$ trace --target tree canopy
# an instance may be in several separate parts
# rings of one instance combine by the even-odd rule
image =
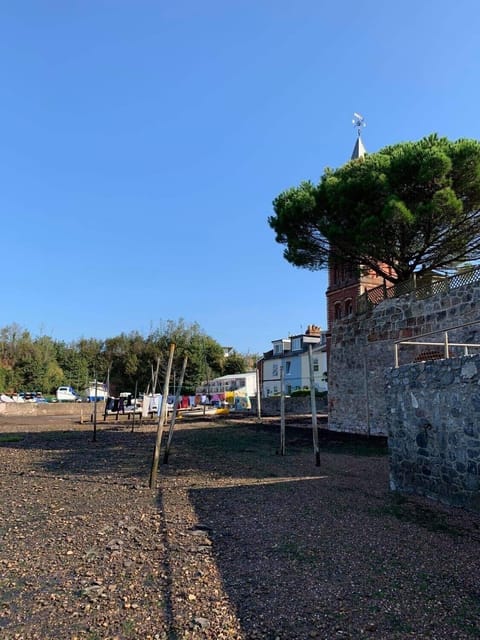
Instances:
[[[267,220],[276,234],[276,241],[285,245],[284,258],[294,265],[312,270],[326,268],[330,262],[353,264],[373,271],[393,283],[408,280],[414,272],[418,274],[480,258],[480,141],[465,139],[451,141],[433,134],[418,141],[388,146],[377,152],[349,162],[337,170],[326,169],[318,184],[307,181],[280,194],[273,202],[274,214]]]
[[[69,344],[55,340],[48,336],[32,337],[28,331],[15,324],[0,328],[0,392],[27,391],[41,391],[48,394],[53,393],[58,386],[65,384],[71,385],[80,392],[95,375],[104,382],[109,377],[112,392],[134,391],[136,384],[140,393],[146,391],[151,381],[153,369],[159,361],[159,381],[163,386],[170,345],[173,341],[176,346],[171,384],[173,392],[181,370],[184,356],[189,356],[182,390],[184,394],[193,394],[202,381],[224,374],[243,371],[247,357],[236,354],[232,360],[225,357],[223,347],[215,340],[204,333],[197,323],[187,324],[181,319],[177,321],[168,320],[160,327],[151,331],[145,336],[137,332],[125,333],[103,340],[92,338],[83,338]],[[164,388],[159,383],[157,390]]]

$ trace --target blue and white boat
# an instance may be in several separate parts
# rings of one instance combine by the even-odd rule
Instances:
[[[108,396],[108,388],[106,384],[98,381],[90,381],[88,385],[85,389],[82,394],[89,402],[101,401],[105,401]]]

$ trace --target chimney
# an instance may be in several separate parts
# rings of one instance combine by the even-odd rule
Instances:
[[[306,330],[306,335],[315,336],[320,336],[321,334],[321,329],[319,326],[315,325],[308,325],[308,326]]]

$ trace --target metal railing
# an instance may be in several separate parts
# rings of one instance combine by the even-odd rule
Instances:
[[[437,347],[443,348],[433,356],[424,359],[414,360],[422,362],[427,360],[442,359],[447,359],[452,358],[451,347],[456,347],[463,348],[465,355],[470,355],[469,348],[480,348],[480,343],[450,342],[448,334],[453,331],[465,328],[474,325],[480,325],[480,320],[470,322],[445,329],[441,329],[419,335],[409,340],[398,340],[394,342],[394,367],[399,368],[399,349],[401,345]],[[421,341],[422,338],[439,334],[443,334],[443,341],[439,342],[435,342]],[[421,357],[421,355],[416,357]]]
[[[358,314],[366,312],[387,299],[396,298],[410,293],[415,292],[416,299],[424,299],[432,296],[438,293],[445,292],[458,288],[465,285],[480,281],[480,266],[479,266],[451,276],[446,276],[434,275],[419,277],[414,276],[407,281],[390,286],[384,284],[366,291],[358,297],[356,310]]]

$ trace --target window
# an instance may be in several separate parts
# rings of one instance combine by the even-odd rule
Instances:
[[[286,361],[285,366],[285,370],[286,374],[288,374],[290,373],[291,363],[290,361]]]
[[[334,308],[334,319],[336,320],[341,319],[342,315],[341,307],[341,303],[340,302],[336,302]]]
[[[319,370],[319,365],[318,358],[314,358],[313,361],[313,368],[314,372],[318,372]]]
[[[287,395],[290,395],[292,391],[292,387],[293,386],[289,385],[287,387]]]
[[[274,352],[275,354],[279,354],[282,353],[282,345],[278,344],[275,344],[274,347]]]
[[[353,306],[352,299],[347,299],[344,304],[345,314],[347,316],[351,315],[353,312]]]
[[[273,364],[272,369],[272,375],[276,377],[278,376],[278,364]]]
[[[295,338],[294,338],[292,342],[292,351],[300,350],[301,348],[301,338],[299,337]]]

